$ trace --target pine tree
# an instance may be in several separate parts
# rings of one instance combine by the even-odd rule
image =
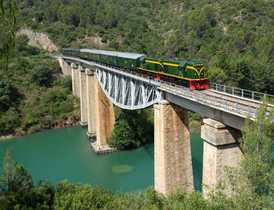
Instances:
[[[0,29],[1,27],[0,36],[0,41],[1,39],[0,46],[0,59],[4,59],[4,62],[3,67],[2,65],[0,69],[8,71],[8,68],[10,57],[14,48],[15,48],[16,25],[16,0],[0,0]]]

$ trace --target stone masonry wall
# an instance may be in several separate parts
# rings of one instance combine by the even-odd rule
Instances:
[[[97,145],[100,146],[106,145],[108,144],[107,140],[111,137],[115,122],[115,117],[114,112],[113,105],[109,99],[107,97],[101,88],[99,83],[96,79],[95,84],[95,93],[96,121],[96,137]]]
[[[188,124],[187,111],[177,106],[171,104],[166,101],[162,101],[161,103],[154,105],[155,121],[155,127],[154,146],[155,154],[154,152],[155,160],[155,187],[156,191],[164,194],[168,194],[177,189],[182,189],[188,192],[193,190],[193,179],[192,162],[191,153],[190,136]]]

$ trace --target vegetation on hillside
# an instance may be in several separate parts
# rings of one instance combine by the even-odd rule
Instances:
[[[239,168],[227,169],[227,174],[226,181],[222,185],[226,191],[230,191],[235,203],[240,206],[247,206],[241,209],[274,209],[274,128],[273,124],[274,114],[274,110],[270,113],[267,114],[267,108],[266,104],[263,104],[258,113],[255,121],[247,120],[243,132],[243,136],[241,140],[241,148],[244,155]]]
[[[0,29],[1,27],[0,38],[1,42],[0,43],[0,59],[5,61],[1,61],[0,64],[0,69],[4,69],[8,72],[8,67],[10,56],[11,56],[14,49],[15,43],[16,23],[16,2],[12,0],[10,1],[2,1],[4,0],[0,1]]]
[[[16,24],[16,12],[15,1],[1,1],[0,20],[0,24],[1,28],[0,35],[1,40],[0,45],[0,110],[0,136],[14,134],[18,135],[35,131],[46,128],[57,127],[59,123],[78,116],[76,102],[74,98],[71,94],[71,83],[70,78],[61,77],[61,73],[57,63],[43,51],[29,46],[27,37],[23,36],[15,36]]]
[[[46,1],[42,0],[22,0],[19,4],[19,22],[20,26],[30,27],[40,31],[46,31],[60,46],[87,47],[98,47],[98,42],[102,41],[100,46],[111,49],[146,53],[153,56],[157,55],[190,59],[201,59],[208,67],[211,81],[274,94],[274,28],[273,1],[249,0],[232,0],[228,1],[222,0],[215,1],[205,0],[154,0],[150,1],[142,0],[61,0]]]
[[[111,145],[120,150],[133,149],[149,143],[153,143],[154,132],[153,117],[153,113],[151,109],[144,110],[133,111],[123,110],[119,110],[119,111],[116,117],[116,121],[112,136],[110,143]]]
[[[15,134],[22,134],[35,131],[46,128],[57,127],[59,123],[65,121],[74,116],[77,118],[77,101],[71,94],[71,79],[62,77],[57,62],[39,50],[28,46],[26,37],[18,37],[16,41],[16,56],[10,59],[8,71],[1,69],[0,74],[1,79],[0,84],[0,135]]]

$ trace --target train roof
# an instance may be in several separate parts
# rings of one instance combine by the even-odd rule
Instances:
[[[133,59],[137,59],[146,55],[142,54],[126,52],[110,51],[103,50],[91,49],[81,49],[80,52],[84,52],[96,54],[105,55],[120,57],[125,58]]]
[[[175,58],[170,58],[154,57],[146,57],[146,59],[159,61],[169,63],[174,63],[178,64],[182,66],[189,65],[203,65],[203,63],[201,61],[197,60],[182,60]]]

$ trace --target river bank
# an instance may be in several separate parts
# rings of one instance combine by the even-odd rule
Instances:
[[[69,117],[66,119],[54,122],[49,124],[49,126],[45,128],[36,127],[32,127],[27,130],[28,131],[21,130],[17,130],[16,132],[4,135],[0,135],[0,142],[2,141],[6,141],[14,138],[23,137],[27,135],[33,134],[36,133],[53,129],[69,128],[77,126],[81,125],[80,124],[80,117],[77,115],[73,115],[75,116]]]
[[[21,137],[39,132],[53,129],[68,128],[69,128],[81,125],[80,124],[80,117],[78,116],[72,116],[70,118],[52,123],[49,127],[45,128],[34,128],[36,127],[31,128],[27,131],[25,131],[21,130],[15,133],[8,134],[4,135],[0,135],[0,142],[2,141],[6,141],[11,139]],[[190,132],[193,133],[200,133],[201,123],[201,122],[197,120],[192,120],[194,121],[191,121],[189,126],[190,128]]]

